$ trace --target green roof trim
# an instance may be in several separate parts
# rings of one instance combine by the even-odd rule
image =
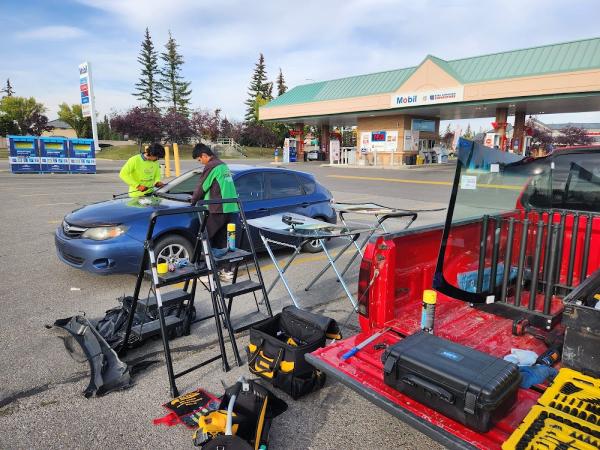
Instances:
[[[463,84],[547,74],[595,69],[600,67],[600,38],[590,38],[581,40],[503,52],[448,61],[429,55],[423,61],[420,65],[429,59]],[[366,96],[370,95],[395,92],[415,71],[419,66],[355,76],[297,86],[270,102],[264,107],[271,107]]]

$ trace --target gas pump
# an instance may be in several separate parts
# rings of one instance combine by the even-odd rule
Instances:
[[[292,162],[296,162],[297,158],[297,140],[294,138],[284,138],[283,158],[283,162],[286,163]]]

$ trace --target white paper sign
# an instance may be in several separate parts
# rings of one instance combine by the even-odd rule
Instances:
[[[499,164],[490,164],[490,172],[493,173],[499,173]]]
[[[477,177],[475,176],[463,175],[461,177],[461,189],[470,190],[475,190],[476,188]]]

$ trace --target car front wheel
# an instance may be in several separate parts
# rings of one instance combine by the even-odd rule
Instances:
[[[155,253],[157,261],[157,264],[162,263],[176,263],[182,259],[186,259],[190,260],[193,252],[192,244],[184,237],[177,235],[168,235],[159,239],[155,246]]]

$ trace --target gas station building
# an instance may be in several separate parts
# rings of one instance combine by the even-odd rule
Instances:
[[[321,148],[332,162],[342,158],[345,163],[387,165],[413,164],[419,150],[430,149],[439,142],[439,120],[451,120],[493,117],[494,135],[492,144],[508,151],[523,152],[526,135],[526,115],[600,111],[600,38],[594,38],[453,60],[445,60],[429,55],[417,66],[296,86],[261,108],[259,112],[260,120],[293,124],[298,142],[298,159],[302,158],[304,125],[312,125],[321,128]],[[333,127],[356,127],[357,137],[356,148],[338,150],[337,145],[330,143],[330,133]],[[511,141],[505,136],[509,116],[514,117],[514,132]]]

